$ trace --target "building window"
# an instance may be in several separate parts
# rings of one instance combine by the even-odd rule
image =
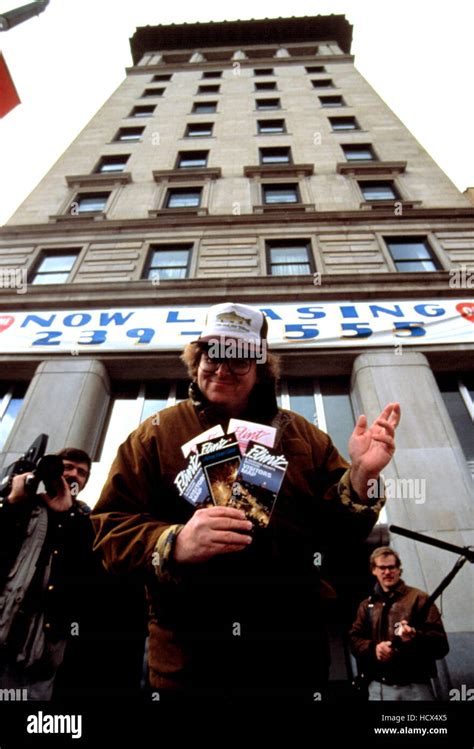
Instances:
[[[258,120],[257,122],[258,134],[286,133],[285,122],[282,118],[277,120]]]
[[[385,242],[398,271],[403,272],[433,272],[441,269],[440,265],[436,259],[430,247],[426,237],[393,237],[391,238],[383,238]]]
[[[260,158],[260,164],[292,164],[291,151],[290,147],[282,147],[278,148],[259,148]]]
[[[316,79],[311,81],[313,88],[334,88],[334,85],[332,79],[328,78],[326,79]]]
[[[145,127],[129,127],[127,128],[120,128],[120,129],[115,137],[115,141],[123,142],[140,141],[144,131]]]
[[[305,69],[308,74],[324,73],[327,71],[326,70],[325,66],[320,65],[316,65],[314,66],[306,66]]]
[[[203,79],[220,78],[222,77],[222,71],[205,71],[201,74]]]
[[[153,97],[159,97],[163,96],[165,89],[166,88],[160,87],[155,87],[153,88],[149,88],[145,89],[142,95],[142,98]]]
[[[267,205],[297,203],[299,202],[299,193],[297,184],[276,184],[262,184],[263,199],[263,203]]]
[[[157,279],[160,281],[164,280],[183,279],[188,276],[192,245],[173,245],[171,246],[152,246],[146,271],[145,277],[151,280]]]
[[[474,480],[474,376],[470,373],[456,375],[438,375],[437,380],[444,402],[466,458],[471,474]]]
[[[310,245],[309,241],[273,241],[267,243],[267,266],[269,275],[283,276],[296,275],[305,275],[313,272],[313,264],[310,252]]]
[[[400,198],[393,183],[389,181],[364,181],[358,183],[364,198],[367,201],[394,200]]]
[[[77,195],[71,206],[70,211],[72,215],[83,214],[98,212],[104,212],[108,200],[110,196],[110,192],[98,192],[96,193],[81,193]]]
[[[68,280],[79,254],[78,250],[63,252],[42,252],[40,261],[35,270],[30,281],[31,284],[36,285],[53,284],[66,283]]]
[[[319,99],[322,107],[327,108],[334,108],[341,107],[345,106],[345,102],[342,96],[320,96]]]
[[[207,137],[212,136],[213,127],[213,123],[191,123],[187,125],[185,137]]]
[[[178,153],[177,168],[181,169],[194,168],[203,168],[207,167],[207,163],[209,151],[202,150],[200,151],[182,151]]]
[[[270,76],[274,75],[274,68],[262,68],[258,69],[254,69],[254,76]]]
[[[337,117],[332,118],[328,118],[330,123],[333,131],[341,131],[356,130],[360,129],[355,117]]]
[[[144,105],[142,106],[138,106],[134,107],[129,117],[138,118],[143,118],[152,117],[157,106],[151,105]]]
[[[198,95],[207,94],[205,95],[211,94],[215,94],[219,93],[220,89],[220,85],[200,85],[198,88],[197,93]]]
[[[254,87],[255,91],[267,91],[276,90],[277,86],[276,82],[255,82]]]
[[[357,161],[374,161],[376,158],[372,146],[369,144],[347,144],[341,146],[344,153],[345,157],[348,162]]]
[[[267,110],[273,110],[281,108],[281,102],[279,98],[269,98],[267,99],[256,99],[256,109],[260,111]]]
[[[282,378],[279,383],[278,404],[283,408],[291,410],[301,415],[324,432],[329,433],[334,444],[342,456],[348,458],[348,442],[355,425],[355,421],[350,396],[350,382],[348,378],[339,377],[312,379],[290,379]]]
[[[18,384],[13,385],[4,383],[0,383],[0,450],[3,450],[8,437],[13,427],[23,402],[25,393],[25,386]]]
[[[194,102],[192,112],[195,114],[200,114],[215,113],[217,109],[217,102],[213,101],[206,102]]]
[[[187,188],[173,188],[168,190],[166,201],[166,208],[184,208],[199,207],[201,202],[202,187],[189,187]]]
[[[123,172],[130,156],[128,153],[123,155],[119,155],[103,156],[100,160],[99,164],[95,170],[96,173],[108,173]]]
[[[93,507],[96,502],[120,444],[125,441],[130,432],[134,430],[148,417],[187,398],[187,393],[189,381],[175,379],[161,380],[154,379],[153,382],[146,383],[128,382],[112,382],[112,392],[108,415],[105,426],[103,430],[98,460],[93,462],[91,476],[85,488],[81,493],[81,500]]]
[[[157,74],[153,76],[152,81],[153,82],[159,82],[170,81],[172,78],[172,74]]]

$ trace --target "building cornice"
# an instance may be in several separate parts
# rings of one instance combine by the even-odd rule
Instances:
[[[394,216],[393,204],[385,208],[345,211],[313,211],[293,213],[284,209],[276,210],[270,214],[256,214],[252,213],[236,215],[222,214],[196,215],[192,213],[164,211],[157,217],[146,217],[135,219],[105,219],[96,220],[83,216],[62,216],[60,222],[15,225],[9,224],[0,227],[0,241],[18,237],[69,235],[77,238],[82,234],[105,234],[109,232],[124,234],[131,232],[168,230],[175,228],[182,230],[215,227],[221,228],[261,227],[278,225],[283,226],[288,223],[292,225],[311,225],[319,227],[336,226],[340,228],[360,224],[406,224],[437,221],[450,222],[474,222],[474,207],[434,208],[412,208]]]
[[[293,55],[290,57],[277,58],[273,56],[237,60],[241,68],[249,68],[269,66],[275,67],[289,64],[320,65],[339,63],[353,63],[355,59],[354,55],[347,54],[319,55],[315,56],[301,55]],[[226,60],[222,61],[210,61],[175,63],[161,63],[150,65],[138,65],[126,68],[126,75],[139,75],[161,73],[166,69],[167,73],[181,72],[196,69],[201,71],[220,69],[233,69],[235,60]]]
[[[218,303],[234,296],[244,303],[262,305],[266,302],[294,302],[363,301],[387,299],[419,299],[438,300],[451,298],[472,299],[471,290],[455,288],[450,284],[451,273],[447,271],[420,273],[393,273],[321,274],[315,287],[313,275],[283,277],[277,276],[254,276],[251,284],[242,284],[242,277],[220,278],[193,278],[162,282],[155,286],[148,280],[92,283],[79,283],[63,284],[56,287],[28,286],[27,294],[17,294],[11,290],[0,290],[0,303],[3,310],[11,311],[49,309],[100,308],[137,306],[178,306],[196,304]]]
[[[130,41],[133,61],[136,65],[147,52],[166,50],[200,49],[215,47],[217,39],[219,46],[237,46],[262,45],[262,40],[269,46],[277,44],[289,45],[294,44],[322,42],[334,39],[345,53],[350,52],[353,28],[343,15],[324,15],[295,18],[257,19],[202,23],[165,25],[138,27]]]

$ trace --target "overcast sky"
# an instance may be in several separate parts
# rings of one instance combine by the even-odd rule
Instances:
[[[288,16],[344,14],[354,27],[352,52],[358,69],[421,143],[461,191],[474,184],[474,162],[472,140],[474,109],[472,73],[472,31],[474,27],[474,3],[470,0],[450,0],[449,4],[428,0],[321,0],[315,3],[304,0],[241,0],[229,3],[206,0],[191,4],[189,0],[175,0],[169,4],[153,0],[53,0],[42,15],[0,35],[0,45],[23,103],[0,121],[0,225],[6,221],[125,77],[125,67],[132,64],[129,41],[137,26]],[[27,0],[0,0],[0,13],[25,4]]]

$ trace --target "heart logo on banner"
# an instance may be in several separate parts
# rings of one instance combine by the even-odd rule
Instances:
[[[469,302],[461,302],[456,305],[456,310],[460,313],[462,317],[474,323],[474,302]]]
[[[12,325],[14,321],[14,317],[10,315],[0,315],[0,333],[2,332],[8,328]]]

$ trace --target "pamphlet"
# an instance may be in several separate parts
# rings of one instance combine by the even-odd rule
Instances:
[[[181,446],[184,457],[189,457],[187,456],[192,452],[198,453],[197,446],[202,442],[218,437],[223,436],[224,432],[220,424],[215,425],[217,426],[212,427],[193,438]]]
[[[227,505],[244,511],[248,519],[258,526],[263,528],[268,526],[273,508],[288,465],[288,461],[285,456],[256,442],[250,441],[231,489],[231,497],[226,503]]]
[[[227,435],[203,442],[199,446],[199,457],[212,499],[216,505],[227,505],[230,499],[233,482],[235,481],[240,464],[241,456],[237,440],[235,434],[227,434]]]
[[[179,472],[173,481],[182,497],[198,508],[203,506],[211,502],[209,488],[197,453],[191,452],[186,468]]]
[[[220,425],[210,428],[182,445],[181,450],[188,459],[187,466],[176,475],[174,482],[180,495],[197,508],[211,504],[234,507],[244,511],[247,517],[256,525],[263,528],[267,527],[287,468],[288,462],[284,455],[273,449],[277,430],[269,426],[239,419],[230,419],[226,435]]]
[[[259,443],[271,448],[275,445],[276,429],[273,427],[257,423],[239,419],[231,418],[228,427],[228,433],[235,433],[240,447],[241,454],[244,455],[248,444],[251,441]]]

